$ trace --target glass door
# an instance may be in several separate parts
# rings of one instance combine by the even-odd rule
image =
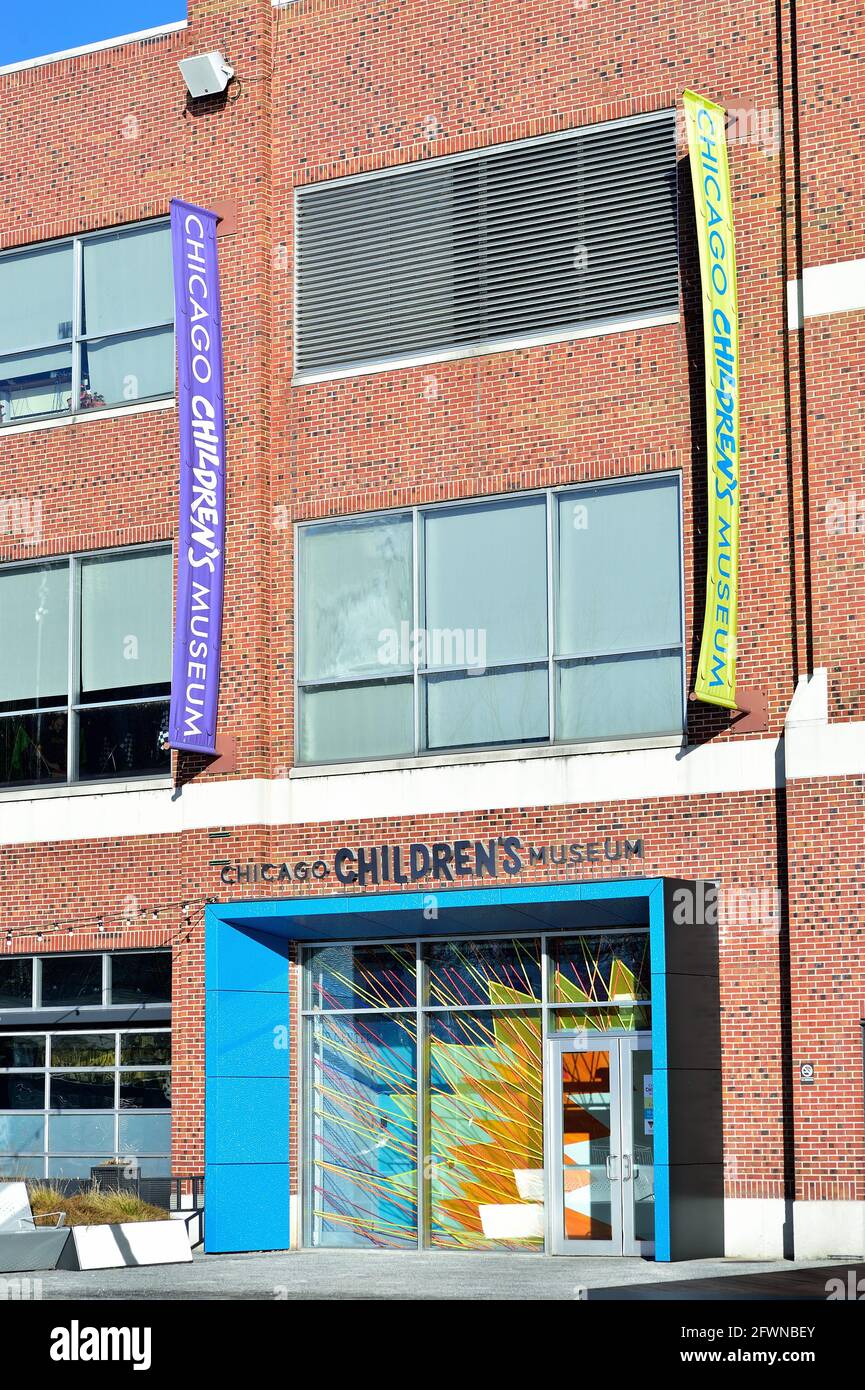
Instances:
[[[548,1043],[548,1170],[550,1174],[550,1248],[553,1254],[650,1254],[654,1246],[654,1171],[653,1148],[654,1115],[650,1040],[647,1034],[628,1037],[599,1037],[596,1042],[555,1038]]]
[[[623,1241],[621,1187],[620,1071],[617,1039],[612,1038],[602,1046],[555,1039],[550,1042],[549,1095],[549,1170],[551,1174],[551,1251],[555,1254],[621,1254]]]

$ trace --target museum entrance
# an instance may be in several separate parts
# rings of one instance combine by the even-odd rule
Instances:
[[[604,1037],[587,1042],[557,1038],[548,1042],[550,1214],[549,1221],[550,1247],[553,1254],[646,1254],[654,1245],[654,1116],[650,1035],[638,1033],[629,1037]]]
[[[654,1234],[653,1129],[649,932],[642,926],[533,935],[445,937],[313,944],[302,947],[303,1083],[301,1090],[301,1191],[304,1245],[315,1248],[498,1250],[570,1254],[651,1253]]]

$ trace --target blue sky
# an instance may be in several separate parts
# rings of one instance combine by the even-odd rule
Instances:
[[[4,0],[2,23],[0,27],[0,66],[150,28],[186,18],[186,0],[51,0]]]

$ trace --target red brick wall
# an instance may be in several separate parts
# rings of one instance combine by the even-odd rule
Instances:
[[[703,609],[705,458],[693,256],[684,165],[680,170],[684,313],[680,324],[314,385],[292,386],[292,202],[298,184],[673,105],[686,84],[758,116],[789,100],[789,74],[775,71],[776,42],[789,63],[786,6],[779,37],[773,7],[634,3],[509,5],[497,0],[404,0],[384,6],[350,0],[306,0],[274,11],[267,0],[191,0],[187,31],[0,78],[0,247],[167,213],[171,196],[236,204],[236,231],[219,239],[224,311],[228,448],[228,529],[220,729],[238,738],[237,778],[279,775],[293,763],[293,520],[675,467],[683,472],[687,640],[693,662]],[[800,417],[786,329],[784,276],[796,272],[793,161],[752,139],[730,145],[739,262],[743,365],[740,684],[766,692],[771,732],[778,734],[802,660],[810,572],[814,654],[830,668],[833,716],[862,716],[862,539],[836,546],[820,530],[826,498],[861,486],[861,392],[847,361],[862,350],[861,315],[808,326],[807,460],[787,436]],[[271,833],[254,826],[213,843],[206,832],[4,849],[4,925],[119,917],[130,893],[144,906],[227,895],[208,861],[299,857],[343,843],[446,838],[512,829],[535,841],[585,840],[614,827],[645,836],[645,872],[722,878],[727,885],[784,887],[786,820],[783,797],[744,795],[291,828]],[[44,535],[37,546],[0,536],[0,559],[174,536],[177,416],[169,409],[0,437],[0,496],[41,499]],[[725,1114],[731,1195],[784,1195],[783,935],[755,923],[725,931],[722,943]],[[814,2],[805,12],[812,71],[801,141],[809,233],[805,261],[862,254],[861,204],[849,154],[856,139],[851,60],[838,52]],[[805,785],[791,793],[794,997],[815,1024],[817,960],[797,950],[813,913],[828,925],[820,944],[845,990],[834,934],[841,909],[821,900],[818,851],[844,854],[845,932],[853,934],[856,798],[829,785],[814,804]],[[198,906],[189,932],[176,905],[166,928],[147,926],[147,942],[175,941],[175,1169],[199,1172],[202,1160],[202,948]],[[861,1079],[848,1048],[854,1005],[845,1003],[842,1061],[834,1074],[850,1137],[829,1156],[827,1093],[818,1083],[796,1109],[802,1177],[862,1195]],[[220,46],[240,76],[227,95],[187,109],[177,57]],[[726,714],[690,706],[690,739],[732,738]],[[78,928],[77,946],[106,945]],[[12,950],[35,948],[17,935]],[[840,206],[832,190],[841,167]]]

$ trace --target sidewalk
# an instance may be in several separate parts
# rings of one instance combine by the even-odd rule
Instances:
[[[752,1296],[749,1285],[758,1297],[826,1297],[826,1279],[855,1267],[855,1262],[759,1262],[700,1260],[664,1265],[641,1259],[555,1258],[541,1255],[439,1252],[302,1251],[287,1253],[210,1255],[196,1254],[192,1264],[91,1272],[52,1271],[31,1277],[41,1280],[41,1298],[53,1300],[137,1299],[356,1300],[572,1300],[587,1297],[616,1298],[716,1298]],[[742,1275],[756,1277],[740,1283]]]

